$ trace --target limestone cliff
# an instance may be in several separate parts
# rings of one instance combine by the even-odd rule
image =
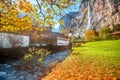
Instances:
[[[72,34],[76,36],[83,36],[85,31],[88,29],[92,29],[93,30],[98,31],[100,27],[104,25],[112,29],[112,27],[113,29],[115,25],[119,25],[118,27],[120,27],[120,4],[120,0],[82,0],[81,5],[79,9],[79,12],[73,20],[72,18],[71,24],[71,28],[70,26],[71,32]]]

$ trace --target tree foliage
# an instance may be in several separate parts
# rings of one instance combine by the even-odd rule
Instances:
[[[93,30],[87,30],[85,33],[85,37],[84,35],[85,41],[93,41],[95,37],[95,34]]]
[[[42,67],[46,68],[44,67],[43,58],[51,53],[52,52],[46,49],[42,49],[44,48],[40,49],[33,47],[28,49],[28,53],[25,54],[20,61],[20,63],[14,66],[16,70],[17,72],[18,70],[18,72],[22,70],[26,72],[29,72],[31,74],[35,74],[35,73],[40,71],[40,72],[43,70],[40,70],[44,68]],[[21,76],[17,75],[17,79]]]
[[[101,27],[98,32],[98,35],[99,39],[109,39],[110,37],[110,33],[111,33],[110,29],[109,29],[105,26],[101,26]]]
[[[49,27],[52,26],[53,28],[56,23],[57,17],[63,15],[64,15],[63,10],[71,5],[76,4],[78,2],[80,2],[80,0],[73,1],[73,0],[34,0],[34,2],[36,1],[37,4],[32,5],[28,0],[14,0],[16,1],[10,0],[0,0],[0,18],[1,16],[0,21],[0,31],[9,32],[19,32],[28,31],[26,32],[33,30],[35,27],[35,30],[43,31],[46,29],[41,29],[45,27]],[[58,22],[63,25],[64,23],[64,21],[59,20]],[[25,14],[22,18],[20,14],[21,12]]]
[[[8,2],[2,1],[0,4],[1,4],[0,7],[0,18],[1,16],[0,21],[0,31],[3,32],[13,32],[13,33],[17,32],[28,31],[32,30],[32,26],[33,28],[32,24],[32,20],[29,15],[27,15],[24,17],[19,17],[19,15],[18,15],[20,11],[19,10],[18,6],[16,4],[12,4],[12,5]]]

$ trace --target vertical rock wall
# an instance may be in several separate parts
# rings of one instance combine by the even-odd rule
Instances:
[[[120,0],[82,0],[81,5],[79,9],[79,12],[73,20],[72,18],[71,25],[71,33],[72,31],[73,35],[78,36],[83,36],[85,31],[89,29],[91,29],[97,31],[98,31],[101,26],[106,26],[112,29],[114,28],[114,25],[118,25],[119,24],[120,26]],[[77,26],[78,25],[80,26]]]

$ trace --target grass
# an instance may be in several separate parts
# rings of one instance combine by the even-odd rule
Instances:
[[[52,71],[49,75],[42,79],[43,80],[55,80],[53,79],[60,80],[119,80],[120,78],[120,40],[107,40],[109,41],[104,41],[90,42],[86,43],[83,47],[77,47],[73,48],[73,51],[71,55],[66,58],[63,62],[58,64]]]
[[[116,66],[119,66],[120,64],[120,40],[116,40],[112,41],[102,41],[94,42],[90,42],[84,45],[84,47],[79,47],[73,48],[74,52],[76,52],[74,51],[81,53],[78,55],[85,55],[83,56],[89,58],[87,59],[92,58],[96,58],[98,60],[99,59],[104,61],[102,62],[110,63]]]

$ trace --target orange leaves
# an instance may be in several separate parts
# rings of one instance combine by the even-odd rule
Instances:
[[[0,31],[2,32],[6,31],[4,32],[11,32],[15,33],[13,32],[24,31],[30,31],[32,28],[32,23],[29,18],[29,17],[25,16],[27,17],[22,18],[18,18],[15,16],[18,12],[18,11],[13,9],[11,10],[12,14],[7,14],[7,19],[6,16],[2,16],[3,15],[5,14],[2,14],[1,17],[2,15],[0,22]],[[29,19],[29,22],[28,20]]]
[[[109,68],[111,67],[107,64],[104,66],[102,61],[98,59],[94,58],[90,58],[86,60],[86,57],[82,55],[79,55],[81,56],[71,54],[68,58],[67,58],[61,63],[57,64],[57,66],[51,70],[53,71],[47,75],[49,76],[44,77],[42,80],[55,80],[53,79],[60,80],[118,80],[119,77],[114,76],[116,75],[113,76],[112,77],[110,73],[114,71],[112,67],[112,69]],[[120,74],[116,74],[119,76],[120,76]],[[108,70],[112,70],[110,71]],[[118,72],[120,72],[119,70]]]
[[[4,8],[5,6],[5,4],[0,4],[0,8]]]
[[[11,11],[13,15],[17,15],[18,13],[18,11],[16,10],[11,10]]]
[[[84,35],[85,41],[94,41],[95,35],[94,31],[92,30],[87,30],[85,33],[85,37]]]
[[[113,77],[113,79],[111,80],[118,80],[117,77]]]
[[[16,32],[20,30],[18,29],[20,28],[16,27],[10,25],[6,25],[8,26],[2,26],[4,27],[0,28],[0,31],[11,32]]]
[[[23,4],[21,0],[19,3],[19,7],[21,11],[23,8]]]
[[[31,6],[30,2],[24,2],[24,3],[21,1],[19,1],[19,9],[27,13],[28,12],[34,11],[32,9],[32,4]]]
[[[27,8],[27,12],[31,12],[32,10],[32,4],[31,6],[30,2],[26,2],[26,3],[25,7],[26,5],[28,9]]]
[[[55,80],[53,79],[60,80],[75,80],[73,79],[77,78],[78,73],[77,70],[79,71],[79,69],[77,65],[79,63],[75,62],[75,65],[73,62],[69,62],[67,63],[59,64],[55,67],[56,68],[52,70],[52,73],[51,73],[46,77],[41,80]],[[64,65],[63,66],[63,64],[64,64]],[[74,67],[73,68],[73,66],[74,66]]]
[[[51,0],[43,0],[49,3],[47,4],[51,4]]]

